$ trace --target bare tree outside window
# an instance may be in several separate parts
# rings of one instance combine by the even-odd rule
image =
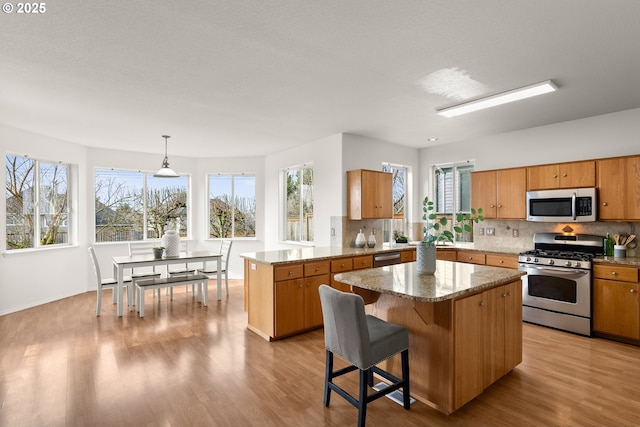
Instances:
[[[217,238],[256,237],[256,212],[255,175],[209,175],[209,238]]]
[[[69,166],[61,163],[49,163],[18,156],[6,155],[6,247],[10,250],[40,247],[42,246],[68,243],[68,225],[69,218],[68,195],[68,188]]]
[[[106,169],[96,169],[95,180],[96,241],[131,241],[156,238],[160,238],[167,229],[176,229],[181,236],[187,236],[187,177],[171,178],[157,178],[150,174],[130,171]]]

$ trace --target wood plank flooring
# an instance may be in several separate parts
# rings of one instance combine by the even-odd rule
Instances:
[[[0,426],[333,426],[356,425],[357,413],[353,407],[334,393],[329,409],[322,405],[324,350],[322,329],[270,344],[246,329],[247,317],[242,308],[242,281],[232,281],[229,296],[218,302],[214,297],[204,309],[189,293],[176,288],[173,302],[163,295],[161,302],[149,297],[142,320],[132,312],[118,319],[108,291],[104,293],[102,317],[95,317],[95,293],[91,292],[0,317]],[[524,324],[524,362],[479,397],[448,417],[417,401],[408,412],[385,397],[369,405],[367,426],[640,426],[640,348],[600,339],[589,338]],[[343,386],[355,392],[357,375],[344,380]],[[215,287],[211,281],[210,294],[215,296]]]

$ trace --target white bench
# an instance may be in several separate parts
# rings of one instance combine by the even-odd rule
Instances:
[[[144,294],[145,290],[153,289],[157,289],[192,284],[197,285],[198,293],[198,301],[202,300],[203,306],[207,306],[208,302],[208,285],[207,287],[208,276],[201,274],[186,274],[184,275],[177,275],[168,277],[160,278],[140,279],[135,282],[136,290],[138,294],[138,309],[140,317],[144,317]],[[171,297],[173,297],[173,292],[171,292]]]

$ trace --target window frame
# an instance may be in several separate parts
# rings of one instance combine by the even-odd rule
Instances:
[[[383,238],[385,242],[393,242],[393,232],[398,231],[408,237],[411,220],[410,191],[410,186],[409,179],[411,175],[411,169],[409,166],[388,162],[383,162],[381,169],[384,172],[391,172],[393,175],[396,170],[403,170],[404,172],[403,194],[404,200],[404,211],[402,217],[396,218],[394,211],[394,217],[390,220],[385,221],[385,226],[383,226]],[[395,221],[402,219],[402,229],[398,230],[394,227]],[[391,203],[394,203],[394,196],[392,190],[392,198]],[[395,184],[395,181],[391,181]]]
[[[65,248],[77,245],[77,210],[74,204],[77,197],[75,197],[77,190],[77,165],[71,163],[58,160],[50,160],[33,156],[11,152],[5,153],[5,200],[6,198],[6,163],[10,157],[26,159],[34,162],[33,179],[33,209],[32,213],[35,219],[33,225],[32,246],[23,248],[9,248],[7,244],[7,228],[10,226],[6,203],[2,214],[5,220],[4,233],[5,237],[3,242],[5,253],[9,254],[18,253]],[[41,207],[41,187],[42,183],[41,168],[41,164],[45,164],[54,166],[58,165],[63,166],[66,170],[66,219],[62,223],[66,222],[66,227],[67,233],[66,242],[47,244],[41,244],[42,231],[41,228],[44,213]],[[13,221],[11,225],[16,225]]]
[[[206,182],[206,208],[205,231],[206,235],[205,240],[212,240],[210,241],[231,239],[232,240],[257,240],[258,232],[257,227],[258,223],[257,219],[258,215],[257,196],[257,173],[210,173],[205,176]],[[210,206],[211,194],[211,177],[231,177],[231,189],[232,211],[234,213],[232,216],[232,237],[211,237],[211,232],[210,228],[211,220],[211,210]],[[254,236],[236,236],[235,233],[235,180],[238,176],[243,178],[250,177],[254,177],[254,185],[255,215],[254,219],[255,225]]]
[[[279,221],[280,225],[280,240],[285,243],[307,246],[315,246],[315,234],[314,223],[312,223],[311,231],[313,235],[311,240],[294,240],[288,239],[287,232],[288,227],[287,190],[288,175],[290,171],[297,170],[304,175],[303,169],[310,169],[312,178],[311,187],[312,196],[311,205],[312,209],[311,214],[312,219],[315,213],[315,203],[313,195],[314,179],[314,173],[313,162],[308,162],[281,169],[280,178],[281,178],[280,193],[281,216]],[[299,227],[298,234],[302,237],[302,229],[304,222],[304,210],[303,203],[300,203],[299,212]],[[304,184],[300,186],[300,200],[303,200]],[[304,176],[301,176],[301,181],[304,181]]]
[[[441,216],[446,216],[449,220],[448,228],[452,225],[452,219],[459,213],[470,213],[470,211],[461,209],[462,204],[461,199],[462,195],[461,192],[458,168],[470,169],[469,174],[475,170],[475,162],[471,160],[462,161],[438,164],[433,165],[431,172],[433,200],[437,201],[435,213]],[[438,180],[437,173],[438,169],[452,169],[453,178],[452,189],[453,187],[452,204],[452,212],[443,212],[439,209],[438,202],[438,191],[437,193]],[[455,232],[455,240],[463,242],[473,242],[473,232],[464,232],[459,235]],[[471,186],[469,181],[469,195],[468,206],[471,207]]]
[[[97,172],[99,170],[140,174],[142,175],[142,231],[142,239],[116,240],[97,240],[96,206],[96,202],[93,203],[93,241],[98,244],[112,244],[132,242],[155,241],[159,240],[163,236],[153,237],[149,237],[148,228],[149,228],[148,219],[148,192],[149,190],[148,177],[153,176],[154,172],[136,169],[94,166],[93,171],[93,194],[96,201],[98,200],[96,196]],[[192,234],[192,199],[191,195],[192,191],[191,174],[179,174],[179,177],[186,179],[185,188],[186,205],[185,209],[186,215],[186,231],[185,236],[180,237],[184,239],[189,240]],[[156,178],[159,179],[165,179],[169,182],[172,182],[173,178]]]

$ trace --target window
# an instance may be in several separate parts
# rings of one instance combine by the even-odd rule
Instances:
[[[297,166],[283,171],[285,215],[283,226],[284,230],[283,234],[284,240],[299,242],[313,242],[314,237],[313,232],[314,227],[313,216],[314,203],[313,198],[313,169],[307,165]]]
[[[384,241],[391,241],[392,234],[395,232],[400,235],[406,236],[407,232],[409,218],[407,213],[408,206],[407,206],[408,180],[408,167],[400,165],[385,163],[382,167],[382,171],[392,173],[393,217],[388,226],[383,225],[383,237]]]
[[[467,162],[454,164],[438,165],[434,166],[435,200],[435,207],[436,213],[450,216],[449,219],[455,214],[460,212],[469,213],[471,208],[471,173],[474,169],[474,165]],[[472,241],[473,236],[472,233],[462,233],[464,235],[455,237],[459,241]]]
[[[209,186],[209,238],[217,238],[256,237],[256,180],[254,175],[242,175],[210,175],[208,180]]]
[[[188,177],[182,176],[175,178],[158,178],[149,173],[108,169],[95,169],[95,212],[96,242],[130,241],[160,238],[167,229],[176,229],[182,238],[188,235],[187,201],[188,185]]]
[[[51,245],[69,244],[69,196],[68,191],[69,165],[60,163],[51,163],[18,156],[7,155],[6,160],[6,246],[8,250],[35,248]]]

